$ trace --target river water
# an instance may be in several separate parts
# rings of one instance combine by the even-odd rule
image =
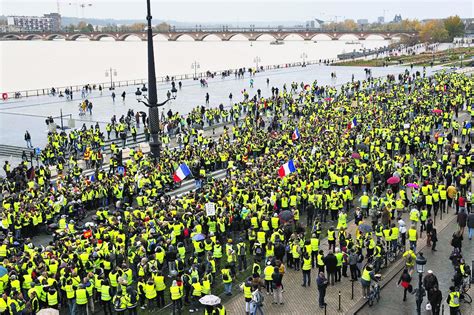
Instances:
[[[146,43],[130,36],[126,41],[120,42],[104,39],[100,41],[79,40],[75,41],[56,40],[52,41],[0,41],[0,92],[45,88],[55,86],[79,85],[87,83],[109,82],[104,72],[110,68],[116,69],[117,73],[115,80],[141,79],[147,77],[147,52]],[[157,76],[184,74],[190,74],[195,71],[190,67],[195,60],[200,64],[199,72],[210,70],[220,70],[254,66],[256,57],[260,59],[259,65],[271,65],[302,61],[301,55],[306,54],[306,60],[333,59],[340,53],[349,52],[363,48],[370,49],[386,46],[391,42],[378,39],[370,39],[354,44],[348,44],[354,40],[350,35],[334,41],[316,37],[311,41],[303,41],[295,35],[288,36],[283,45],[270,45],[271,37],[265,36],[252,43],[237,36],[226,43],[210,36],[200,43],[183,37],[175,42],[169,42],[159,38],[154,41],[156,68]]]

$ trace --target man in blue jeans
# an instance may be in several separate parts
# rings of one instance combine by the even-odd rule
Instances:
[[[474,212],[470,212],[467,218],[468,235],[469,239],[470,240],[471,240],[474,233]]]
[[[320,308],[324,308],[326,304],[325,301],[325,299],[326,289],[328,285],[328,281],[326,277],[325,276],[324,272],[319,272],[319,274],[317,280],[317,284],[319,295],[319,306]]]
[[[254,285],[256,286],[253,286],[252,299],[250,303],[250,315],[256,315],[258,311],[261,315],[265,315],[262,309],[263,303],[263,296],[258,287],[258,285]]]

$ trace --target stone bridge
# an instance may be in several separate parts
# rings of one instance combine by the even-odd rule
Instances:
[[[365,40],[372,37],[387,40],[397,37],[413,37],[417,36],[417,32],[376,32],[372,31],[348,32],[337,32],[305,30],[278,30],[254,31],[250,30],[242,31],[178,31],[158,32],[154,31],[154,37],[159,36],[163,37],[169,41],[176,41],[183,37],[197,41],[201,41],[210,36],[216,37],[223,41],[228,41],[238,35],[245,37],[248,41],[254,41],[265,35],[270,36],[275,40],[281,41],[285,40],[288,36],[297,36],[304,40],[308,41],[312,40],[317,36],[319,38],[324,37],[331,40],[339,40],[343,36],[359,40]],[[87,39],[93,41],[98,41],[104,38],[111,38],[117,41],[123,41],[132,36],[140,39],[144,41],[147,39],[147,34],[144,30],[143,32],[93,32],[87,33],[71,32],[73,33],[61,32],[42,33],[36,32],[33,33],[21,32],[0,33],[0,40],[50,40],[61,39],[69,41],[74,41],[80,39]]]

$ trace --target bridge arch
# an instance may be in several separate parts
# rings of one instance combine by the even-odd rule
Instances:
[[[44,37],[38,34],[31,34],[24,36],[24,39],[29,40],[40,40],[44,39]]]
[[[1,37],[4,39],[13,40],[19,40],[23,38],[19,35],[12,34],[8,34]]]
[[[153,36],[153,40],[158,41],[165,41],[169,40],[169,39],[171,35],[167,36],[169,35],[162,33],[154,33]]]
[[[281,34],[281,36],[279,36],[281,40],[299,40],[300,37],[302,39],[300,40],[305,40],[305,38],[304,34],[298,33],[284,33],[286,34]],[[296,36],[296,39],[291,39],[294,38],[295,38]],[[287,38],[290,37],[290,39]]]
[[[255,35],[251,37],[247,36],[249,39],[256,40],[268,40],[272,41],[273,40],[277,40],[277,37],[272,33],[259,33],[257,34],[253,34]],[[269,38],[270,37],[272,38]]]
[[[380,34],[374,33],[370,33],[372,34],[368,34],[365,36],[366,40],[383,40],[387,39],[386,35],[385,35],[381,33]]]
[[[256,39],[258,41],[272,41],[276,40],[276,38],[273,34],[269,33],[268,34],[262,33],[261,35],[260,33]]]
[[[311,40],[332,40],[333,38],[333,37],[326,33],[318,33],[311,37]]]
[[[207,41],[221,41],[222,39],[222,38],[215,34],[211,33],[206,33],[208,34],[204,34],[201,38],[202,41],[206,40]]]
[[[49,41],[57,39],[61,39],[65,40],[66,38],[66,36],[62,34],[51,34],[47,36],[46,37],[45,39]]]
[[[141,40],[146,40],[147,37],[145,33],[141,34],[133,33],[127,33],[117,38],[117,40],[122,41],[128,40],[129,39],[133,39],[134,41]]]
[[[82,38],[82,39],[86,39],[91,40],[91,37],[85,34],[74,34],[68,37],[68,39],[72,41],[75,41]]]
[[[174,38],[175,41],[194,41],[196,36],[192,36],[195,34],[182,33],[181,34],[177,34]]]
[[[357,35],[352,33],[347,33],[349,34],[344,34],[340,35],[338,39],[342,41],[357,41],[359,39],[359,35],[358,37]]]
[[[103,33],[95,35],[92,39],[96,41],[99,41],[105,38],[111,38],[115,40],[116,40],[116,37],[111,34]]]

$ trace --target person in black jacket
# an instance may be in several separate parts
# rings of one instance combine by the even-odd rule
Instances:
[[[402,284],[401,285],[404,289],[404,294],[403,299],[404,303],[406,301],[407,291],[409,291],[410,284],[411,280],[411,277],[409,273],[407,268],[405,268],[398,282],[398,285]]]
[[[324,259],[324,263],[326,267],[326,270],[328,274],[328,279],[332,286],[333,285],[334,285],[336,275],[337,265],[337,259],[333,253],[332,251],[329,251],[327,255]]]
[[[437,230],[434,226],[433,229],[431,231],[431,244],[432,242],[431,250],[433,251],[437,251],[436,249],[436,245],[438,240],[437,235]]]
[[[442,294],[438,287],[436,286],[432,289],[431,294],[431,295],[429,298],[429,303],[431,304],[432,310],[432,315],[439,315],[442,301]]]
[[[323,309],[326,304],[325,301],[326,289],[328,285],[328,281],[323,272],[320,272],[317,279],[317,284],[319,295],[319,307]]]

